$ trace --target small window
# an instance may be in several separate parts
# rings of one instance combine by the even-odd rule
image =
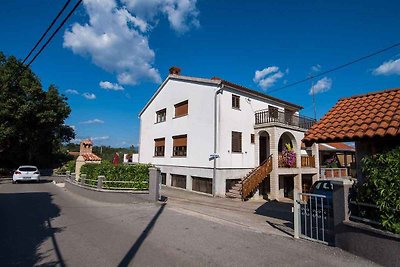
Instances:
[[[243,133],[239,132],[232,131],[232,152],[237,152],[241,153],[242,151],[242,134]]]
[[[166,185],[166,173],[161,173],[161,184]]]
[[[232,108],[235,109],[240,109],[240,96],[234,95],[232,95]]]
[[[184,101],[175,105],[175,117],[179,117],[184,116],[188,114],[188,100]]]
[[[156,112],[156,123],[158,123],[166,121],[166,109],[163,109]]]
[[[187,135],[182,135],[178,136],[174,136],[173,139],[173,156],[176,157],[186,157],[187,153]]]
[[[165,138],[159,138],[154,140],[155,144],[154,156],[157,157],[163,157],[165,152]]]
[[[251,134],[250,138],[251,136],[250,140],[251,138],[251,144],[255,144],[255,135],[253,134]]]

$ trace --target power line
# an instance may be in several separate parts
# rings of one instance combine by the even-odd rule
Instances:
[[[39,39],[35,45],[24,59],[22,63],[23,65],[26,61],[31,55],[38,46],[42,41],[50,30],[54,25],[55,23],[59,18],[71,1],[72,0],[68,0],[64,5],[60,11],[59,11],[57,15],[50,24],[46,30],[42,35],[40,39]]]
[[[63,26],[69,18],[78,7],[81,4],[82,0],[79,0],[74,6],[71,10],[52,34],[45,43],[35,55],[29,62],[28,64],[22,67],[23,68],[19,70],[16,76],[13,80],[11,84],[14,84],[20,77],[20,76],[36,59],[47,46],[58,32]],[[4,87],[9,83],[5,83],[3,87],[4,90]]]
[[[326,71],[319,73],[315,75],[309,76],[306,78],[297,81],[286,85],[276,89],[269,91],[269,93],[271,93],[285,89],[296,85],[313,79],[314,78],[319,77],[338,70],[346,67],[353,64],[369,58],[394,48],[400,46],[400,42],[394,44],[390,46],[374,52],[362,57],[355,59],[351,61],[335,67]]]

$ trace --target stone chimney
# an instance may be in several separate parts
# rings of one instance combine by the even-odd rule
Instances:
[[[172,75],[180,75],[181,73],[181,69],[179,67],[173,66],[169,69],[169,73]]]
[[[92,148],[93,144],[91,140],[89,139],[85,140],[82,140],[80,143],[80,155],[84,154],[85,153],[92,153]]]

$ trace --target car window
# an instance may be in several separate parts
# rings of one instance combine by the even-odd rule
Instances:
[[[314,187],[315,190],[319,190],[332,191],[333,189],[333,184],[329,182],[325,182],[327,181],[323,182],[317,182]]]
[[[19,171],[30,172],[38,171],[37,170],[37,168],[31,167],[23,167],[19,168]]]

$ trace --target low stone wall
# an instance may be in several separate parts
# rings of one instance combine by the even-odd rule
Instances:
[[[160,171],[155,168],[149,168],[149,190],[143,191],[121,190],[116,190],[100,189],[87,186],[78,183],[73,179],[65,178],[65,185],[66,189],[81,196],[86,197],[93,200],[111,203],[128,203],[151,202],[155,202],[159,200]]]
[[[400,266],[400,235],[390,233],[376,229],[364,224],[350,221],[345,221],[335,229],[336,234],[335,241],[335,245],[347,251],[385,266]]]

